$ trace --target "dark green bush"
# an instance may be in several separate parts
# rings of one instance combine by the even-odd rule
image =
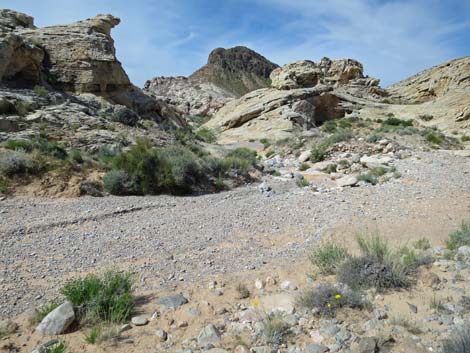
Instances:
[[[86,323],[110,322],[113,323],[123,322],[129,319],[134,310],[134,297],[132,293],[132,283],[130,274],[124,274],[114,271],[110,271],[99,277],[95,275],[88,275],[84,278],[72,280],[66,283],[61,292],[67,300],[71,302],[79,319]]]
[[[413,126],[413,120],[404,120],[397,118],[394,117],[390,117],[383,121],[383,125],[396,126],[403,126],[401,127]]]
[[[36,85],[35,87],[34,85],[34,91],[38,97],[43,97],[47,96],[48,92],[49,92],[47,88],[43,86]]]
[[[356,308],[361,309],[366,307],[366,303],[363,299],[361,293],[355,290],[351,290],[338,285],[328,284],[330,283],[324,283],[302,293],[298,296],[296,301],[299,306],[312,310],[315,309],[320,315],[331,316],[335,316],[337,310],[341,308]]]
[[[22,139],[9,139],[11,140],[7,140],[4,144],[4,147],[11,150],[22,150],[25,152],[32,152],[34,146],[32,142],[33,141]]]
[[[446,241],[447,248],[451,250],[455,250],[462,246],[470,246],[470,222],[462,222],[462,223],[459,229],[455,231],[450,234],[450,239]]]
[[[323,172],[327,173],[328,174],[335,173],[337,170],[337,164],[333,163],[331,164],[329,164],[325,169],[324,167]]]
[[[132,194],[136,192],[135,187],[130,177],[126,171],[122,170],[111,170],[103,177],[103,181],[104,189],[111,194],[120,196]]]
[[[80,150],[74,149],[75,150],[71,150],[69,154],[70,155],[70,159],[74,162],[80,164],[84,163],[84,160],[82,154]]]
[[[196,136],[203,141],[207,143],[212,143],[216,142],[217,138],[213,130],[203,127],[196,132]]]
[[[425,137],[426,141],[432,144],[439,145],[441,145],[444,141],[443,136],[437,133],[430,132],[425,135]]]
[[[132,110],[128,108],[122,108],[114,112],[111,116],[111,121],[117,122],[129,126],[135,126],[138,122],[140,119],[139,115]]]
[[[326,132],[331,133],[335,132],[337,128],[337,122],[334,120],[329,120],[325,122],[324,122],[321,128],[322,130]]]
[[[320,143],[312,148],[310,158],[310,160],[314,163],[323,161],[326,158],[327,154],[327,150],[329,146],[328,144],[324,143]]]

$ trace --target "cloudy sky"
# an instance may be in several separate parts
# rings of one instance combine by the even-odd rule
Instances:
[[[364,63],[366,74],[382,79],[382,85],[386,86],[428,67],[456,57],[470,55],[470,0],[132,0],[0,0],[1,7],[14,9],[34,16],[36,25],[43,26],[66,23],[91,17],[98,13],[110,13],[121,18],[121,24],[113,30],[118,56],[134,83],[140,86],[148,79],[157,76],[189,75],[206,62],[208,53],[216,47],[232,47],[238,45],[245,45],[257,51],[272,61],[281,64],[302,59],[320,60],[324,55],[333,58],[353,57]]]

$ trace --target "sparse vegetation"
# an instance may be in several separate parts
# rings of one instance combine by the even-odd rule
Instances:
[[[34,317],[32,319],[33,322],[37,324],[41,322],[48,314],[58,307],[61,303],[61,302],[56,300],[36,309]]]
[[[139,115],[132,110],[128,108],[122,108],[118,110],[111,114],[110,120],[116,122],[129,126],[135,126],[138,122],[140,119]]]
[[[357,291],[345,289],[340,286],[327,283],[319,285],[300,294],[297,298],[297,304],[300,306],[311,310],[314,309],[321,315],[331,316],[335,316],[337,310],[344,307],[361,309],[366,307],[366,304],[362,297],[361,293]]]
[[[213,130],[209,129],[209,128],[204,127],[197,130],[196,135],[199,139],[207,143],[212,143],[216,142],[217,139],[216,135]]]
[[[246,285],[242,283],[239,283],[236,288],[237,294],[238,292],[238,297],[241,299],[245,299],[249,297],[250,296],[250,292]]]
[[[83,278],[72,280],[66,283],[61,291],[65,298],[72,303],[81,322],[87,324],[96,324],[102,322],[119,323],[129,319],[134,310],[134,297],[132,293],[132,286],[131,275],[127,273],[121,273],[114,271],[110,271],[99,277],[92,274]]]
[[[470,140],[470,135],[462,135],[461,140],[463,142],[469,142]]]
[[[341,266],[347,259],[349,255],[346,248],[331,242],[328,242],[313,248],[311,252],[309,257],[310,261],[318,273],[324,275],[331,275],[336,274],[337,271]]]
[[[43,86],[36,85],[35,87],[34,85],[34,91],[38,97],[43,97],[47,96],[48,92],[49,92],[47,88]]]
[[[410,333],[416,335],[423,333],[421,328],[418,326],[417,322],[411,319],[412,318],[407,318],[401,315],[395,315],[397,316],[393,316],[390,320],[390,325],[400,326],[404,328]]]
[[[261,332],[263,340],[266,344],[280,345],[284,340],[286,336],[290,331],[290,327],[283,319],[282,315],[279,313],[272,313],[265,317],[262,323],[263,327]]]
[[[48,347],[47,353],[65,353],[67,349],[67,347],[65,343],[61,341],[60,342],[56,344],[51,347]]]
[[[431,248],[431,244],[428,238],[420,238],[413,243],[413,247],[416,249],[422,250],[426,250]]]
[[[449,237],[450,239],[446,241],[447,248],[450,250],[456,250],[460,247],[466,245],[466,246],[470,246],[470,222],[462,222],[459,229],[458,229],[450,234]]]
[[[307,163],[302,163],[299,167],[299,171],[305,171],[309,169],[310,167],[311,166]]]
[[[390,117],[385,120],[382,123],[383,126],[400,126],[404,127],[413,126],[413,120],[404,120],[397,118],[394,117]]]
[[[298,187],[302,188],[310,186],[310,182],[309,184],[308,180],[304,179],[298,179],[296,183]]]
[[[325,169],[324,167],[323,171],[328,174],[335,173],[337,170],[337,164],[333,163],[331,164],[329,164]]]
[[[41,172],[44,167],[40,161],[34,156],[21,151],[9,151],[0,153],[0,174],[6,177],[10,177],[18,175],[35,175]]]
[[[444,141],[443,137],[436,133],[430,132],[428,132],[425,136],[426,141],[432,144],[437,145],[441,145]]]

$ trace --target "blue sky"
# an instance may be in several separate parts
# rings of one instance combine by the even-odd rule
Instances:
[[[245,45],[259,52],[272,61],[282,65],[300,59],[320,60],[324,55],[333,58],[355,58],[363,63],[367,74],[381,79],[383,87],[398,81],[421,70],[453,58],[470,55],[470,0],[256,0],[28,0],[1,0],[1,7],[13,9],[33,15],[37,26],[62,24],[94,16],[99,13],[110,13],[121,18],[121,24],[113,30],[118,57],[134,83],[140,86],[148,79],[157,76],[188,75],[204,64],[210,51],[215,48]]]

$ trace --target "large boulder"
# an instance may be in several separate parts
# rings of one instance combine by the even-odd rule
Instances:
[[[35,29],[24,29],[15,31],[20,35],[28,40],[39,44],[48,53],[46,62],[48,71],[49,81],[53,83],[55,87],[68,91],[78,93],[84,92],[99,93],[111,93],[128,89],[131,85],[127,75],[116,57],[114,42],[110,34],[112,28],[120,23],[120,19],[110,15],[98,15],[93,18],[66,25],[53,26]]]
[[[70,325],[75,319],[75,315],[73,307],[70,302],[65,302],[49,313],[41,322],[36,329],[37,332],[44,336],[48,336],[57,335],[64,333]]]

